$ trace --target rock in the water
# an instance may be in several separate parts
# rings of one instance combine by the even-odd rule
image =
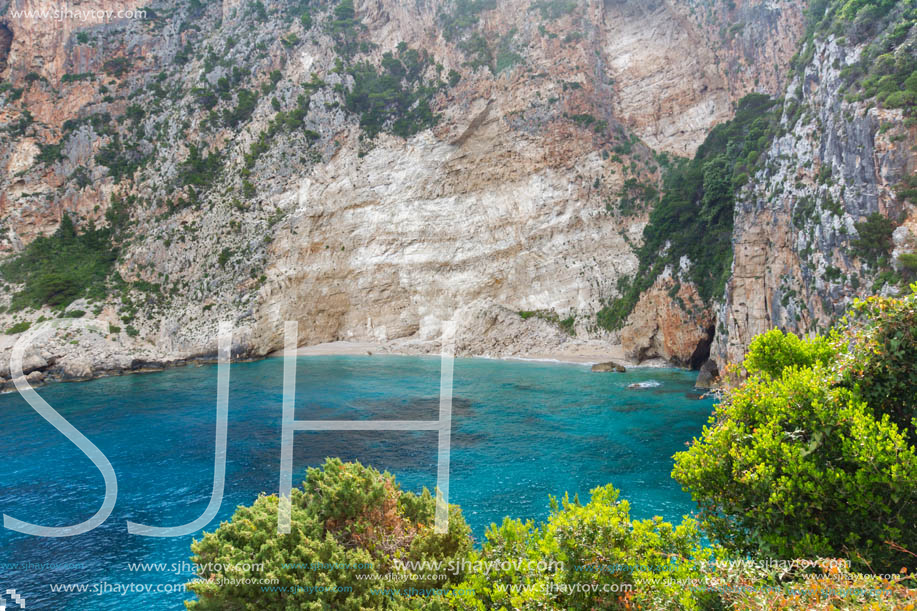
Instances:
[[[696,388],[712,388],[719,376],[719,372],[717,363],[713,359],[709,359],[701,366],[695,386]]]
[[[653,379],[648,381],[640,382],[631,384],[627,386],[628,389],[635,390],[641,390],[659,387],[661,384]]]
[[[624,366],[614,362],[609,361],[609,362],[600,363],[592,366],[592,372],[612,372],[625,373],[626,369]]]

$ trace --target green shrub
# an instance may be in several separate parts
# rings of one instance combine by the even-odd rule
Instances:
[[[8,335],[12,335],[22,333],[28,330],[31,326],[31,322],[27,321],[22,321],[17,323],[6,329],[5,333]]]
[[[0,266],[0,271],[8,282],[25,284],[24,288],[13,296],[10,308],[14,311],[27,307],[37,308],[43,305],[62,308],[81,297],[102,298],[106,293],[106,282],[117,256],[117,249],[112,245],[110,229],[96,229],[91,225],[82,233],[78,233],[69,215],[65,214],[56,232],[51,237],[38,237],[16,258]]]
[[[917,486],[917,451],[902,425],[912,427],[917,386],[917,286],[913,295],[905,299],[871,299],[854,307],[849,320],[829,337],[805,341],[773,332],[755,340],[745,361],[751,377],[725,395],[702,434],[686,452],[677,453],[673,476],[698,502],[705,525],[717,540],[731,550],[779,558],[815,558],[844,553],[857,567],[884,572],[915,566],[912,557],[887,542],[917,550]]]
[[[844,356],[840,371],[840,383],[851,390],[872,409],[876,418],[889,417],[891,421],[908,434],[912,444],[917,442],[917,380],[917,294],[902,299],[873,297],[856,303],[847,317],[843,340],[852,347]],[[910,261],[917,263],[917,256]]]
[[[233,249],[228,248],[224,248],[220,253],[218,257],[218,263],[221,267],[225,267],[225,265],[232,257],[234,253]]]
[[[127,72],[130,67],[130,60],[125,57],[118,57],[105,61],[103,65],[103,70],[108,74],[116,78],[120,78]]]
[[[333,18],[329,25],[331,34],[335,42],[335,49],[338,55],[348,59],[353,57],[360,48],[358,37],[363,26],[356,17],[353,0],[342,0],[335,8],[333,12]]]
[[[917,273],[917,253],[903,253],[898,258],[898,262],[902,269],[911,274]]]
[[[50,164],[65,158],[65,157],[62,153],[62,143],[58,143],[54,144],[39,144],[40,152],[36,159],[40,162]]]
[[[810,368],[820,364],[824,366],[828,365],[836,355],[834,349],[826,338],[818,336],[808,339],[803,339],[791,333],[785,334],[778,328],[754,337],[750,345],[744,362],[744,366],[749,375],[756,375],[779,380],[785,370],[792,367]]]
[[[380,132],[388,130],[396,135],[406,138],[436,124],[438,117],[432,112],[431,103],[439,85],[424,83],[423,75],[430,63],[429,53],[410,49],[402,43],[396,55],[388,51],[383,56],[380,71],[368,62],[357,63],[348,70],[354,80],[354,85],[344,98],[347,110],[360,116],[360,125],[368,137],[373,138]]]
[[[179,165],[178,179],[181,185],[186,186],[191,185],[199,187],[209,187],[218,177],[222,168],[222,160],[218,152],[208,153],[206,157],[202,155],[199,147],[195,145],[190,145],[188,158]]]
[[[252,2],[249,2],[248,6],[251,13],[257,21],[262,22],[266,21],[268,17],[267,10],[264,4],[260,0],[256,0]]]
[[[84,80],[92,80],[94,77],[94,73],[90,72],[84,73],[72,73],[64,74],[61,78],[61,84],[65,83],[76,82]]]
[[[859,237],[851,241],[851,245],[855,255],[873,264],[877,264],[881,258],[887,257],[893,246],[892,234],[896,225],[890,220],[877,212],[872,214],[864,221],[855,225]]]
[[[450,506],[448,533],[436,534],[432,528],[436,502],[426,490],[420,495],[402,491],[391,475],[356,463],[343,463],[338,459],[327,459],[321,469],[310,468],[301,489],[291,491],[291,533],[277,535],[279,497],[261,495],[251,507],[239,507],[231,520],[192,544],[193,562],[204,566],[263,565],[263,569],[215,571],[206,568],[201,578],[188,586],[200,599],[186,603],[189,609],[200,611],[212,609],[396,609],[423,608],[430,598],[387,596],[381,591],[407,584],[415,588],[447,588],[464,577],[464,570],[449,573],[446,582],[424,578],[425,571],[411,572],[395,561],[448,563],[463,559],[471,548],[470,530],[457,506]],[[220,586],[212,581],[221,578],[278,579],[278,591],[265,591],[261,585]],[[394,572],[408,578],[403,582],[390,582],[377,577]],[[367,568],[333,568],[325,570],[309,570],[313,563]],[[297,586],[296,592],[279,591],[284,587]]]
[[[577,6],[576,0],[539,0],[530,5],[529,11],[538,10],[543,20],[556,20],[572,12]]]
[[[482,12],[495,9],[497,5],[496,0],[454,0],[448,8],[442,9],[439,14],[440,30],[447,41],[452,41],[460,37],[463,33],[476,25]]]
[[[701,596],[677,584],[677,580],[703,579],[701,567],[712,555],[712,549],[705,549],[696,524],[690,519],[675,527],[659,518],[640,521],[630,519],[628,501],[618,501],[619,492],[609,485],[593,489],[587,505],[565,497],[560,505],[552,498],[552,510],[547,522],[537,528],[532,523],[506,518],[501,526],[492,525],[480,552],[473,552],[469,558],[470,565],[494,567],[490,573],[474,572],[455,588],[475,591],[456,596],[457,607],[464,609],[589,609],[620,610],[638,608],[675,610],[701,608],[701,604],[713,597],[707,594]],[[585,582],[596,588],[575,588]],[[532,567],[542,562],[542,569]]]
[[[648,206],[656,202],[658,195],[658,190],[651,184],[642,182],[635,178],[631,177],[626,180],[618,193],[617,211],[624,216],[628,216],[643,210]]]
[[[191,90],[192,96],[194,96],[195,102],[202,108],[209,111],[215,107],[219,100],[217,95],[211,90],[205,87],[196,87]]]
[[[222,117],[225,126],[233,128],[248,120],[254,112],[257,105],[258,97],[257,93],[246,89],[240,89],[237,95],[237,105],[232,109],[224,109]]]
[[[485,36],[479,32],[475,31],[468,39],[461,42],[458,46],[469,59],[463,64],[473,69],[484,66],[488,68],[492,73],[496,71],[494,52]]]
[[[24,135],[26,131],[34,122],[34,118],[30,110],[24,109],[18,119],[14,122],[12,122],[8,129],[11,136],[17,137]]]
[[[897,186],[896,193],[897,197],[903,200],[908,200],[917,204],[917,174],[912,174],[906,178]]]
[[[123,144],[120,134],[115,133],[109,143],[99,149],[95,157],[95,161],[109,169],[109,173],[116,184],[124,178],[132,178],[134,173],[144,161],[144,156],[136,144]]]

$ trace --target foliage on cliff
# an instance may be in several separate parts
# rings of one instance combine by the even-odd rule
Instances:
[[[683,257],[690,262],[685,278],[696,286],[701,297],[707,303],[722,295],[731,268],[733,217],[736,191],[748,181],[761,155],[777,132],[781,106],[776,101],[762,94],[750,94],[739,102],[734,119],[715,127],[698,150],[693,160],[676,162],[665,177],[662,198],[652,211],[643,233],[643,245],[638,249],[639,269],[634,278],[619,285],[621,296],[614,300],[599,312],[598,323],[609,330],[620,328],[641,295],[669,265],[678,273]]]
[[[848,85],[848,100],[875,100],[885,108],[902,108],[911,117],[917,108],[917,41],[913,35],[914,27],[917,22],[917,3],[912,0],[816,0],[809,8],[809,37],[795,63],[800,70],[810,61],[814,52],[813,37],[831,35],[848,39],[855,44],[869,43],[857,61],[844,67],[843,73]]]
[[[17,310],[27,307],[37,308],[46,305],[58,308],[64,308],[76,299],[85,296],[96,298],[105,297],[106,282],[118,253],[111,243],[111,232],[110,228],[98,229],[91,225],[84,232],[78,232],[69,216],[65,214],[56,232],[50,236],[36,238],[19,256],[0,267],[0,271],[7,281],[25,286],[13,296],[10,309]]]
[[[698,502],[705,525],[721,544],[732,550],[781,558],[814,557],[843,552],[854,565],[886,573],[917,566],[914,556],[900,549],[917,550],[917,447],[913,444],[917,412],[917,284],[907,298],[872,298],[856,304],[849,317],[827,336],[804,340],[775,330],[754,339],[744,364],[749,379],[726,394],[702,435],[688,451],[677,454],[673,475]]]
[[[354,85],[345,97],[345,108],[360,116],[360,126],[370,139],[385,130],[406,138],[434,125],[438,119],[431,109],[431,104],[434,94],[446,85],[438,81],[425,82],[424,74],[432,64],[430,54],[408,48],[405,43],[400,43],[397,54],[388,52],[383,55],[380,70],[368,62],[361,62],[349,68],[348,72],[354,78]]]

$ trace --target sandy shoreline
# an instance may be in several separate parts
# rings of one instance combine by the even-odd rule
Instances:
[[[558,351],[497,355],[482,354],[469,356],[473,358],[486,358],[498,360],[515,360],[590,365],[604,362],[613,361],[627,367],[671,367],[671,365],[659,359],[637,363],[629,361],[625,356],[623,346],[615,345],[585,343],[574,345]],[[356,356],[379,355],[397,355],[414,356],[423,355],[436,356],[439,352],[430,344],[384,344],[369,342],[336,341],[327,343],[300,347],[297,351],[297,356]],[[267,357],[283,357],[283,351],[275,351]]]
[[[671,364],[659,359],[636,363],[626,360],[622,346],[605,344],[600,342],[584,342],[572,344],[554,352],[536,352],[512,354],[483,354],[461,355],[461,358],[477,358],[499,360],[540,362],[589,366],[599,363],[611,361],[629,368],[672,368]],[[437,357],[439,353],[438,343],[410,341],[385,344],[370,342],[337,341],[301,347],[297,350],[297,356],[373,356],[384,355]],[[190,357],[132,369],[95,370],[87,377],[67,379],[52,377],[31,381],[36,388],[51,383],[78,382],[107,377],[161,371],[186,366],[214,364],[216,358]],[[16,392],[14,387],[0,378],[0,394]],[[254,359],[241,359],[248,360],[283,357],[282,350]]]

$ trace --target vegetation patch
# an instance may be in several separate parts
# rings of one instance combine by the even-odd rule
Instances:
[[[354,78],[354,85],[345,97],[345,107],[351,112],[359,115],[361,127],[369,138],[373,138],[383,130],[405,138],[436,125],[438,116],[433,113],[431,106],[435,93],[445,85],[439,81],[429,83],[424,80],[424,74],[432,63],[428,52],[408,48],[405,43],[400,43],[396,54],[387,51],[383,56],[380,70],[368,62],[361,62],[349,68],[348,73]]]
[[[914,293],[904,299],[874,298],[857,302],[845,320],[828,335],[804,339],[775,330],[754,338],[743,366],[749,377],[726,394],[702,435],[688,451],[677,454],[673,475],[699,503],[704,524],[716,539],[733,552],[779,558],[817,558],[843,552],[853,566],[861,570],[896,573],[903,567],[914,567],[913,555],[905,550],[917,549],[917,489],[912,485],[917,477],[917,313],[917,287],[913,286]]]
[[[577,7],[578,3],[574,0],[538,0],[531,5],[529,9],[531,11],[538,10],[543,20],[555,20],[573,12]]]
[[[722,295],[732,263],[732,239],[735,193],[758,166],[760,155],[769,145],[778,129],[781,106],[766,95],[750,94],[739,102],[734,119],[715,127],[698,150],[694,159],[677,161],[670,166],[664,180],[662,197],[650,214],[649,221],[643,232],[643,245],[638,249],[639,269],[633,279],[623,279],[618,286],[620,296],[607,304],[598,314],[598,325],[610,330],[620,329],[643,292],[650,287],[668,264],[677,270],[683,256],[691,262],[687,277],[696,287],[705,304]]]
[[[884,267],[887,263],[887,258],[893,246],[892,234],[895,228],[894,223],[880,213],[873,213],[864,221],[855,225],[859,237],[850,242],[855,255],[869,262],[874,266],[880,266]]]
[[[533,311],[519,311],[518,314],[524,320],[531,318],[538,318],[558,326],[563,330],[570,335],[575,335],[575,316],[570,316],[563,319],[553,310],[537,310]]]
[[[497,4],[496,0],[454,0],[441,10],[438,17],[442,34],[447,41],[453,41],[460,37],[463,33],[477,25],[482,12],[495,9]]]
[[[65,214],[56,232],[48,237],[39,237],[32,241],[18,257],[0,266],[0,272],[8,282],[25,285],[13,298],[9,310],[16,311],[27,307],[38,308],[44,305],[63,309],[75,300],[84,297],[103,299],[106,294],[106,281],[112,270],[118,251],[112,244],[110,228],[97,229],[90,225],[83,233],[78,232],[69,216]]]
[[[206,188],[213,184],[219,175],[222,168],[222,161],[218,152],[208,153],[205,157],[201,152],[200,148],[195,145],[190,145],[188,158],[179,165],[179,183],[184,186],[193,186]]]

